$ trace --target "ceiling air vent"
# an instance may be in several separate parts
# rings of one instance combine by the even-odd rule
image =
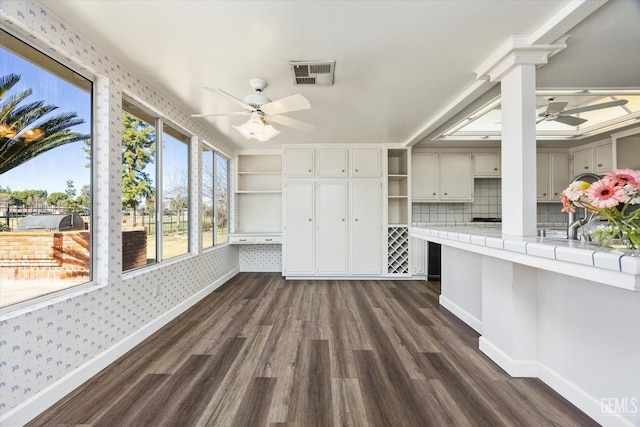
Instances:
[[[333,85],[334,77],[335,61],[291,61],[290,64],[294,85]]]

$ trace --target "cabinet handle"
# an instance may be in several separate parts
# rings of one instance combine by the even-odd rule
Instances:
[[[589,169],[589,166],[584,166],[584,169],[587,170]]]
[[[601,167],[602,167],[602,164],[599,164],[596,166]]]
[[[543,193],[543,196],[547,196],[547,193]]]
[[[356,168],[355,171],[356,173],[360,171]]]
[[[554,196],[558,196],[558,193],[556,192],[555,191]]]
[[[496,167],[495,166],[494,171],[498,171],[498,168]]]
[[[449,194],[448,193],[444,193],[445,196]]]
[[[247,239],[239,239],[239,241],[243,242],[247,241]]]
[[[342,169],[343,174],[345,171],[345,169]]]
[[[274,239],[270,238],[266,238],[265,241],[271,241]]]
[[[310,217],[308,220],[309,222],[313,220],[311,219]]]
[[[344,222],[345,220],[345,218],[342,218],[341,221]]]
[[[355,218],[356,223],[358,220],[358,218]]]
[[[435,192],[431,194],[434,196],[437,194]]]
[[[308,173],[311,173],[313,171],[310,169],[308,169]]]

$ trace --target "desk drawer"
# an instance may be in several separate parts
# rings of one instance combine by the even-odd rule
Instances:
[[[255,237],[253,236],[230,236],[229,239],[229,243],[234,244],[251,244],[255,243]]]

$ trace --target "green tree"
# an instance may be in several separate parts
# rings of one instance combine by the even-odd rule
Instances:
[[[146,199],[155,192],[151,178],[145,171],[146,166],[154,160],[155,148],[155,132],[153,127],[123,111],[122,116],[123,131],[122,136],[122,199],[123,209],[130,209],[130,223],[135,224],[135,211],[142,201]]]
[[[5,95],[19,82],[20,76],[13,73],[0,78],[0,174],[8,171],[49,150],[68,143],[89,139],[91,136],[70,130],[71,127],[84,123],[83,119],[77,117],[75,112],[64,113],[51,117],[44,117],[59,107],[47,104],[43,100],[20,105],[24,101],[32,94],[32,89],[23,89],[15,93],[4,100]]]
[[[67,197],[66,193],[60,192],[52,192],[47,198],[47,203],[53,206],[61,206],[66,199],[67,201]]]
[[[14,191],[10,193],[13,199],[18,204],[30,205],[30,201],[39,200],[43,200],[47,199],[48,195],[47,190],[22,190],[18,191]]]

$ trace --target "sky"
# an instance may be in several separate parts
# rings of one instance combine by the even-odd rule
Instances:
[[[9,187],[12,191],[34,189],[43,189],[49,192],[65,192],[67,180],[72,180],[78,196],[82,187],[90,184],[90,169],[84,166],[88,163],[87,155],[83,150],[84,142],[78,141],[51,150],[15,168],[0,175],[0,187],[5,188]],[[5,99],[20,90],[31,87],[33,94],[23,101],[24,104],[41,100],[59,107],[48,115],[52,116],[65,112],[76,112],[79,117],[85,120],[86,123],[70,128],[75,131],[90,134],[91,114],[91,95],[35,65],[0,47],[0,75],[5,76],[11,73],[19,74],[22,78],[9,93],[5,95]]]

